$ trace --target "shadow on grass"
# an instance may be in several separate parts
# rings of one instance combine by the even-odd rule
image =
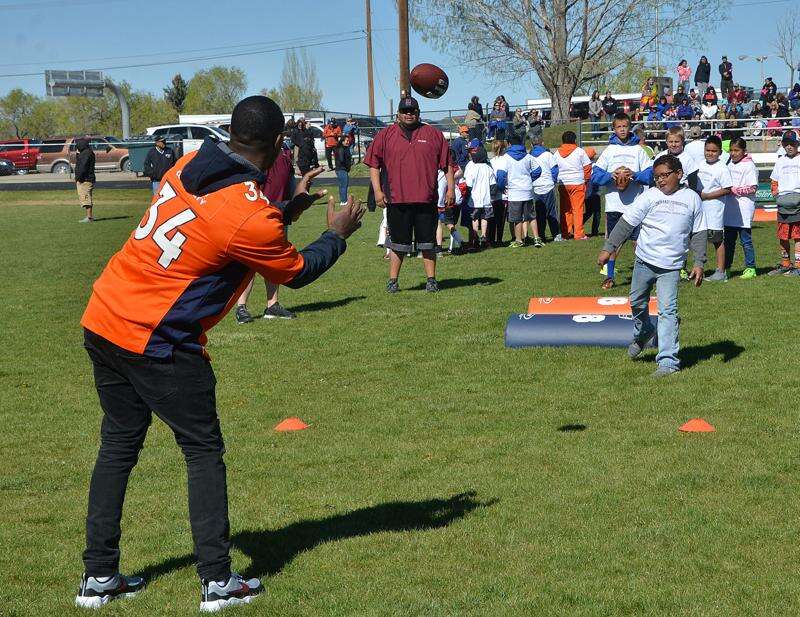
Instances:
[[[314,302],[291,307],[292,312],[313,312],[327,310],[347,305],[349,303],[366,299],[366,296],[361,295],[357,296],[352,296],[333,301],[326,301]]]
[[[443,528],[467,515],[477,508],[489,507],[497,503],[499,499],[491,499],[485,502],[477,500],[474,491],[455,495],[447,499],[431,499],[423,501],[407,501],[386,503],[324,518],[297,522],[277,530],[244,530],[232,536],[232,544],[250,558],[251,564],[241,573],[245,578],[275,575],[283,570],[295,557],[324,543],[383,532],[423,531]],[[145,568],[136,574],[150,581],[178,569],[192,565],[195,561],[194,556],[186,555],[181,557],[174,557]]]
[[[556,429],[560,432],[578,432],[586,430],[587,426],[583,424],[567,424],[561,426]]]
[[[118,220],[129,219],[133,217],[129,215],[119,215],[121,216],[103,217],[97,217],[93,219],[93,222],[98,222]]]
[[[497,284],[503,280],[495,277],[475,277],[463,279],[462,278],[450,279],[446,279],[438,281],[440,290],[450,289],[462,287],[477,286],[483,286]],[[414,287],[409,288],[409,290],[421,290],[425,289],[425,283],[422,283]]]
[[[702,361],[708,360],[717,355],[722,355],[722,362],[728,362],[737,357],[743,352],[745,348],[729,340],[724,340],[713,343],[707,345],[686,347],[680,350],[679,355],[682,369],[690,368]]]

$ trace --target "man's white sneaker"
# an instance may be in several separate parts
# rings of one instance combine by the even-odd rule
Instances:
[[[245,580],[238,573],[232,573],[227,581],[216,581],[202,580],[202,593],[200,607],[200,612],[216,612],[227,607],[251,603],[252,599],[263,592],[264,588],[259,579],[254,578]]]
[[[132,597],[139,593],[145,586],[145,580],[140,577],[128,577],[118,573],[110,577],[88,577],[84,574],[81,580],[79,591],[75,599],[75,603],[77,607],[95,609],[100,608],[115,599]]]

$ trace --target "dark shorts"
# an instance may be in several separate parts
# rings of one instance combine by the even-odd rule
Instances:
[[[714,244],[718,244],[722,243],[724,239],[724,235],[723,230],[713,230],[709,229],[707,232],[708,237],[708,241]]]
[[[480,208],[473,208],[471,215],[472,220],[475,221],[488,220],[493,218],[493,210],[492,205],[488,207]]]
[[[390,239],[384,245],[396,252],[411,253],[415,243],[418,250],[434,250],[436,245],[436,232],[438,225],[438,209],[436,204],[390,204],[387,209],[387,216],[388,232]]]
[[[622,216],[622,213],[618,212],[606,212],[606,230],[607,236],[610,235],[616,225]],[[632,231],[629,239],[633,241],[637,241],[639,236],[640,228],[638,225]]]
[[[779,222],[777,226],[777,238],[780,240],[800,240],[800,223],[781,223]]]
[[[458,207],[451,207],[449,208],[438,209],[438,219],[442,222],[447,225],[458,225],[458,217],[460,211]]]
[[[528,200],[526,201],[508,201],[508,221],[511,223],[520,223],[524,221],[533,221],[535,218],[534,200]]]

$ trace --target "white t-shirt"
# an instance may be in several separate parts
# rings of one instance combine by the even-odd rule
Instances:
[[[778,190],[779,194],[800,193],[800,154],[796,154],[793,158],[784,155],[777,160],[770,177],[771,180],[778,182]]]
[[[621,167],[628,167],[634,174],[652,167],[652,162],[644,150],[638,145],[629,145],[609,144],[600,155],[595,166],[610,173]],[[613,184],[605,186],[605,212],[617,212],[624,213],[644,189],[642,185],[632,180],[626,189],[620,193]]]
[[[724,226],[751,228],[755,206],[754,195],[737,196],[731,193],[725,196]],[[731,176],[734,187],[747,186],[758,186],[758,171],[752,160],[748,159],[737,163],[729,162],[727,166]]]
[[[443,209],[445,206],[445,202],[447,186],[447,181],[445,172],[441,170],[438,170],[437,182],[438,186],[438,208]]]
[[[502,169],[499,166],[502,158],[502,154],[501,156],[495,156],[490,160],[490,164],[492,167],[496,178],[498,169]],[[503,189],[502,198],[504,200],[508,200],[508,191],[507,186]]]
[[[581,147],[577,147],[564,158],[558,149],[555,156],[559,170],[558,179],[559,183],[567,185],[579,185],[585,183],[584,172],[584,166],[591,165],[591,161],[585,151]]]
[[[550,150],[547,150],[540,155],[533,157],[542,170],[540,177],[535,180],[533,184],[534,188],[534,192],[538,195],[545,195],[555,188],[555,184],[552,177],[552,168],[557,165],[557,160]]]
[[[485,208],[491,206],[491,185],[496,184],[494,171],[488,163],[476,163],[471,161],[466,164],[464,175],[465,184],[470,188],[469,205],[474,208]]]
[[[635,251],[636,256],[652,266],[673,270],[683,267],[688,252],[691,234],[702,232],[706,229],[702,203],[697,193],[683,186],[671,195],[666,195],[659,189],[654,187],[646,190],[639,196],[623,215],[626,222],[633,226],[640,225],[640,232]]]
[[[502,170],[507,173],[506,193],[508,201],[528,201],[533,199],[533,180],[531,177],[531,172],[540,167],[535,159],[528,154],[518,160],[506,153],[500,157],[495,157],[498,161],[495,172]]]
[[[720,160],[713,164],[703,161],[698,167],[698,189],[701,193],[715,191],[722,188],[730,188],[733,184],[730,172],[725,164]],[[703,200],[703,209],[708,230],[722,230],[724,226],[724,218],[725,200],[721,198]]]
[[[682,174],[681,184],[687,184],[688,176],[697,170],[698,166],[693,156],[684,149],[677,157],[681,162],[683,170],[683,176]],[[655,158],[653,164],[655,166],[656,161],[663,156],[669,154],[669,150],[665,150],[658,153]]]

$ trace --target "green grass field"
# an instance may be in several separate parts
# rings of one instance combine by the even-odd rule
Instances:
[[[663,381],[651,379],[653,351],[643,361],[629,362],[624,351],[582,348],[507,350],[502,343],[505,321],[534,295],[598,295],[600,279],[594,262],[601,240],[444,258],[439,264],[443,293],[427,295],[420,260],[407,261],[398,296],[385,294],[386,264],[374,244],[379,215],[371,214],[336,267],[313,286],[281,295],[299,319],[237,326],[230,316],[209,334],[225,438],[235,567],[244,574],[262,577],[268,592],[239,615],[795,615],[800,613],[798,522],[800,499],[797,398],[800,384],[792,366],[798,281],[778,276],[680,290],[684,371]],[[93,281],[136,224],[149,203],[146,191],[97,190],[96,216],[105,219],[85,227],[72,192],[0,192],[3,270],[0,463],[0,615],[70,615],[79,577],[88,479],[96,453],[101,415],[78,323]],[[200,591],[192,562],[183,459],[168,429],[155,419],[128,491],[123,527],[123,570],[146,575],[150,587],[137,599],[114,603],[103,611],[110,615],[176,615],[197,612]],[[760,269],[775,263],[774,224],[760,224],[754,234]],[[308,213],[291,233],[300,246],[315,238],[323,226],[322,208]],[[684,435],[677,426],[697,415],[717,426],[714,435]],[[308,431],[278,435],[272,426],[291,415],[311,423]],[[627,282],[632,257],[628,248],[620,261]],[[250,309],[263,311],[264,291],[260,286]],[[733,271],[742,270],[740,250]]]

